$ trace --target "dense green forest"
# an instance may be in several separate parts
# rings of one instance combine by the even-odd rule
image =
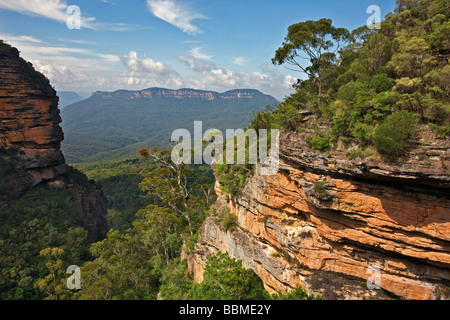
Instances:
[[[75,189],[57,189],[44,185],[38,185],[7,206],[0,202],[0,300],[20,299],[42,299],[47,297],[47,292],[36,287],[37,281],[48,276],[48,268],[46,258],[40,255],[41,251],[47,248],[57,248],[61,250],[60,258],[68,262],[59,266],[62,273],[71,264],[80,265],[90,259],[88,233],[83,227],[84,218],[82,209],[76,198]],[[76,188],[96,189],[98,185],[94,182],[89,180],[80,172],[73,168],[68,168]]]
[[[304,299],[320,299],[298,288],[288,295],[270,295],[264,290],[261,280],[250,270],[243,269],[241,263],[222,253],[209,258],[202,284],[195,284],[189,274],[186,260],[180,260],[180,252],[191,253],[196,243],[200,228],[206,216],[211,215],[227,228],[235,226],[232,216],[214,211],[214,180],[211,169],[203,166],[177,165],[170,161],[170,151],[141,148],[139,159],[78,164],[78,168],[102,185],[109,200],[108,219],[111,229],[106,238],[94,244],[88,243],[86,231],[80,227],[80,215],[73,203],[73,195],[44,186],[37,187],[3,210],[0,216],[0,299]],[[349,151],[349,157],[381,154],[385,161],[393,161],[413,147],[421,128],[432,130],[438,139],[447,139],[450,133],[449,78],[450,28],[448,0],[398,0],[395,12],[386,16],[379,29],[371,30],[365,26],[352,31],[334,27],[329,19],[303,22],[290,26],[284,42],[275,53],[272,63],[297,68],[308,76],[294,85],[297,92],[275,107],[269,104],[266,110],[257,114],[251,123],[252,129],[276,128],[301,132],[307,130],[310,147],[318,152],[331,152],[338,142],[348,145],[356,145],[358,149]],[[218,166],[217,174],[225,191],[233,195],[243,186],[252,169],[249,165]],[[80,265],[82,276],[82,290],[70,291],[65,287],[67,265]],[[119,129],[119,124],[113,124],[103,136],[121,136],[117,130],[127,130],[126,139],[143,139],[133,127]],[[152,121],[144,121],[141,125],[162,134],[161,128],[151,126]],[[297,61],[305,57],[310,63],[306,66]]]

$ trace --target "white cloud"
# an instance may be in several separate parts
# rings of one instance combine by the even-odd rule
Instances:
[[[67,46],[59,44],[53,44],[47,43],[39,39],[26,35],[0,34],[0,38],[1,39],[19,49],[23,58],[27,60],[37,60],[42,62],[51,63],[54,65],[63,65],[72,66],[76,69],[81,70],[93,70],[102,71],[110,70],[111,64],[114,63],[120,62],[120,58],[116,55],[100,53],[90,49]],[[77,41],[72,42],[77,43]]]
[[[214,64],[215,63],[202,61],[198,59],[191,55],[191,56],[186,57],[179,54],[175,55],[180,61],[184,63],[192,70],[198,72],[202,72],[211,70],[216,68],[218,67]]]
[[[237,72],[224,68],[217,67],[214,63],[202,61],[193,56],[186,57],[178,53],[177,57],[180,61],[186,64],[190,69],[199,73],[199,77],[183,79],[184,86],[199,89],[222,91],[239,88],[246,88],[257,89],[263,92],[274,96],[279,99],[293,92],[292,85],[296,82],[295,78],[289,75],[284,75],[278,72],[277,68],[270,67],[268,63],[261,65],[261,72],[256,71],[252,72]]]
[[[127,69],[126,73],[120,75],[121,83],[135,88],[142,88],[154,86],[163,86],[171,88],[176,88],[182,85],[182,82],[177,72],[163,63],[147,57],[140,58],[136,51],[130,51],[127,56],[121,56],[120,59]]]
[[[200,47],[196,47],[192,49],[191,48],[190,52],[192,56],[198,59],[205,60],[210,60],[215,56],[211,55],[208,55],[201,52],[201,50],[204,48]]]
[[[63,83],[67,86],[80,87],[80,84],[87,83],[91,83],[92,77],[87,73],[78,71],[77,73],[73,71],[66,65],[55,65],[46,63],[39,60],[31,60],[30,62],[33,64],[34,68],[45,75],[50,79],[52,83]]]
[[[71,11],[67,12],[69,6],[66,0],[0,0],[0,9],[4,9],[29,15],[42,17],[66,24],[69,18],[73,14]],[[117,22],[113,23],[108,23],[96,22],[96,17],[89,17],[87,13],[81,7],[81,28],[86,28],[94,30],[102,30],[122,32],[149,29],[150,27]]]
[[[161,62],[159,62],[147,57],[141,58],[138,55],[136,51],[130,51],[127,56],[121,56],[120,59],[125,66],[131,71],[135,72],[144,73],[158,74],[165,75],[174,72],[173,70],[165,65]]]
[[[16,35],[0,34],[0,37],[19,49],[23,58],[33,63],[36,69],[46,75],[58,90],[85,91],[105,90],[110,91],[121,89],[137,90],[152,87],[162,87],[177,89],[185,87],[223,92],[231,89],[246,88],[256,89],[280,99],[293,92],[292,85],[297,81],[293,76],[280,74],[279,70],[268,63],[261,65],[259,71],[249,72],[238,72],[225,68],[220,67],[210,60],[200,59],[192,55],[185,56],[180,54],[175,55],[179,61],[187,66],[197,74],[189,76],[180,74],[171,66],[147,56],[141,56],[135,51],[129,51],[127,55],[120,56],[108,53],[101,53],[91,49],[48,43],[36,38],[26,35]],[[200,53],[199,57],[206,58],[199,50],[194,50],[190,53]]]
[[[173,0],[147,0],[147,5],[151,13],[155,16],[173,25],[178,28],[184,32],[191,34],[196,34],[201,33],[201,30],[196,26],[192,24],[192,21],[199,19],[205,19],[206,17],[196,12],[184,4],[177,2]]]
[[[39,16],[43,17],[60,22],[66,23],[68,19],[71,15],[67,11],[68,6],[66,0],[13,0],[15,1],[7,0],[0,0],[0,8],[18,12],[23,14]],[[87,18],[83,16],[81,18],[81,27],[92,29],[94,29],[92,22],[96,19],[92,17]]]
[[[234,64],[241,66],[245,66],[247,59],[244,57],[236,57],[233,61]]]

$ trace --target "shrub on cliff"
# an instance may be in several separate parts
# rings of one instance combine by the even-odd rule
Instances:
[[[14,47],[13,47],[7,43],[6,43],[2,40],[0,40],[0,55],[14,55],[18,56],[19,55],[19,51]]]
[[[309,295],[302,287],[298,286],[289,292],[285,294],[280,294],[280,293],[272,295],[272,299],[275,300],[325,300],[319,295],[313,295],[315,294]]]
[[[373,137],[374,144],[378,151],[388,159],[390,159],[401,154],[407,144],[407,140],[415,134],[418,128],[419,119],[417,114],[414,114],[404,110],[391,114],[375,131]]]
[[[201,284],[195,285],[190,291],[187,296],[187,300],[265,300],[270,297],[264,288],[261,279],[251,270],[243,268],[241,262],[231,258],[227,254],[219,253],[209,258],[205,269],[204,280]]]
[[[330,135],[327,133],[319,133],[318,135],[314,137],[310,137],[307,142],[310,146],[312,150],[319,150],[323,151],[328,150],[331,146],[332,142],[334,141],[334,137]]]
[[[248,165],[240,165],[236,164],[232,165],[224,164],[218,164],[217,166],[216,177],[220,182],[222,190],[226,193],[230,195],[234,195],[240,191],[245,185],[248,177],[252,174],[252,166]]]

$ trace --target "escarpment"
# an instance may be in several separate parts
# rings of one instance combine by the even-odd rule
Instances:
[[[189,264],[196,281],[201,281],[207,255],[226,250],[233,258],[242,260],[244,266],[252,269],[260,276],[268,290],[285,292],[300,285],[311,293],[317,293],[328,299],[387,298],[386,294],[411,299],[448,299],[450,274],[450,175],[449,140],[427,139],[430,132],[423,130],[421,144],[414,152],[422,157],[409,155],[392,163],[386,163],[377,156],[350,160],[343,147],[328,153],[311,151],[305,140],[305,134],[286,132],[280,136],[280,169],[274,176],[261,176],[258,166],[244,189],[233,197],[223,194],[218,183],[215,191],[219,194],[218,209],[228,209],[237,217],[237,229],[224,230],[213,218],[208,218],[203,226],[196,251]],[[373,285],[380,285],[382,290],[373,290]]]
[[[98,91],[93,93],[91,97],[96,97],[106,99],[115,99],[119,98],[124,99],[150,99],[154,98],[173,99],[195,99],[212,101],[219,100],[246,100],[260,97],[264,97],[275,100],[275,99],[256,90],[252,89],[240,89],[232,90],[222,93],[211,91],[188,89],[184,89],[174,90],[154,87],[138,91],[119,90],[114,92],[106,92]]]
[[[16,186],[10,188],[7,196],[9,200],[16,198],[25,190],[43,181],[52,182],[56,184],[62,184],[62,176],[65,172],[65,161],[60,146],[64,134],[59,126],[61,121],[58,108],[58,98],[54,90],[44,76],[33,69],[32,65],[19,57],[19,52],[14,48],[2,43],[0,53],[0,147],[14,154],[13,159],[17,163],[16,168],[19,173],[8,177],[3,177],[3,181]],[[20,178],[22,183],[14,183],[14,178]]]
[[[107,208],[107,201],[102,191],[92,184],[80,184],[67,168],[64,157],[60,149],[64,136],[60,126],[61,120],[58,107],[58,96],[46,77],[34,69],[31,63],[27,62],[21,58],[17,49],[0,40],[0,208],[8,205],[39,184],[47,184],[57,188],[67,188],[73,191],[78,201],[78,205],[86,218],[84,223],[92,240],[97,239],[97,236],[106,234],[108,228],[105,216]],[[86,204],[88,200],[91,205]]]

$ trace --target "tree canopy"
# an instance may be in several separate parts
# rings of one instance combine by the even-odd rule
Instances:
[[[297,23],[288,27],[288,33],[282,46],[276,52],[272,62],[280,65],[286,63],[296,67],[317,83],[319,99],[322,92],[323,71],[336,59],[336,53],[344,43],[351,38],[351,34],[347,29],[333,27],[331,19],[321,19],[317,21],[309,21]],[[307,66],[298,60],[299,59],[308,60],[311,65]]]

